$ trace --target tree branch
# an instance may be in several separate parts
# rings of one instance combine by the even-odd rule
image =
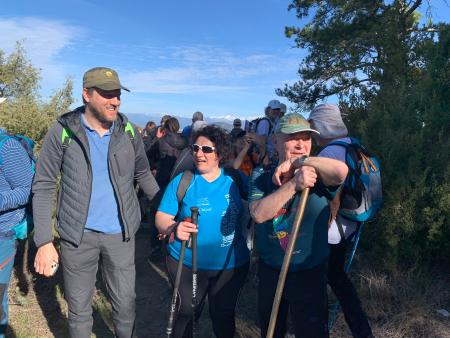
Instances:
[[[422,1],[423,0],[417,0],[408,10],[405,14],[405,16],[409,16],[410,15],[421,5]]]

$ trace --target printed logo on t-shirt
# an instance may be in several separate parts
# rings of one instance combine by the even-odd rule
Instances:
[[[240,208],[233,196],[229,194],[225,194],[224,197],[227,201],[228,205],[227,209],[223,211],[222,216],[221,224],[220,231],[221,229],[222,238],[221,247],[231,246],[234,240],[236,226],[239,221]]]
[[[213,211],[212,210],[212,206],[211,206],[208,198],[206,197],[202,198],[197,199],[197,205],[199,209],[199,213],[201,214],[202,212],[204,213]]]

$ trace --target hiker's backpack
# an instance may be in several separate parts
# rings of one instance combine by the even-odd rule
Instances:
[[[373,155],[355,138],[350,138],[351,143],[340,141],[332,142],[326,146],[336,145],[346,148],[345,160],[349,170],[347,177],[343,185],[340,197],[340,203],[339,214],[347,219],[359,222],[364,222],[372,219],[380,208],[382,203],[382,189],[380,167],[377,158]]]
[[[268,135],[271,135],[272,133],[273,126],[269,118],[267,117],[259,117],[261,118],[257,118],[249,122],[248,127],[248,131],[251,132],[256,133],[258,126],[261,121],[266,120],[269,124],[269,130]]]
[[[35,170],[35,163],[34,150],[35,142],[31,139],[23,135],[17,134],[2,134],[0,137],[0,149],[4,143],[7,139],[12,138],[18,141],[28,154],[30,161],[31,170],[34,176]],[[14,228],[16,235],[14,236],[18,239],[23,239],[27,238],[27,234],[33,230],[33,221],[31,199],[31,194],[30,192],[29,200],[25,207],[25,216],[23,220],[18,224]],[[0,154],[0,165],[3,165],[3,159]]]

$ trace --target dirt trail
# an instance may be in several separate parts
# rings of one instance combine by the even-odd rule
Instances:
[[[35,275],[15,274],[12,284],[10,306],[10,323],[11,329],[7,337],[67,337],[67,307],[62,295],[62,281],[61,270],[54,278],[45,278]],[[164,337],[171,295],[171,289],[166,274],[162,257],[149,260],[150,245],[149,234],[147,230],[141,229],[136,236],[136,268],[137,272],[136,285],[136,331],[138,337]],[[249,281],[242,292],[239,303],[236,319],[238,328],[237,337],[257,337],[259,333],[256,316],[256,295],[254,283]],[[110,307],[104,296],[101,283],[97,282],[97,293],[94,300],[94,321],[93,332],[96,337],[107,338],[113,338],[112,326],[108,312]],[[208,338],[212,336],[207,306],[198,325],[198,338]],[[34,257],[34,253],[30,249],[29,258]],[[22,270],[21,264],[19,264],[18,272]],[[20,291],[27,297],[22,297]]]
[[[354,269],[352,276],[359,277],[353,281],[358,287],[362,301],[366,308],[376,337],[396,338],[400,337],[423,338],[433,337],[440,338],[450,338],[450,323],[448,319],[439,317],[433,309],[450,307],[448,289],[448,276],[434,279],[433,284],[425,283],[426,287],[421,288],[403,277],[390,281],[382,274]],[[54,278],[47,278],[23,272],[23,257],[28,257],[28,261],[33,262],[34,253],[31,248],[28,253],[19,252],[16,261],[17,265],[10,292],[10,323],[11,329],[6,337],[29,338],[67,338],[67,306],[62,295],[62,278],[60,270]],[[136,331],[139,338],[156,338],[165,337],[165,332],[171,295],[171,289],[166,275],[162,258],[152,260],[150,264],[148,260],[150,249],[150,236],[148,230],[141,229],[136,236],[136,267],[137,271],[136,288]],[[250,273],[248,279],[241,293],[237,309],[236,321],[237,327],[236,337],[247,338],[259,337],[256,307],[256,281]],[[93,329],[93,337],[102,338],[114,338],[110,316],[110,306],[102,289],[102,283],[98,282],[93,309],[94,324]],[[213,336],[206,305],[198,327],[198,338],[212,338]],[[330,335],[331,338],[346,338],[351,336],[341,313]]]

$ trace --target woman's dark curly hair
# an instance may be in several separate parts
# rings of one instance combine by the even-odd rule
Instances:
[[[229,159],[231,148],[231,142],[229,134],[223,129],[215,125],[207,125],[196,132],[193,139],[195,144],[198,137],[202,136],[210,140],[213,144],[215,148],[217,154],[219,158],[219,166],[222,166],[229,161]]]

